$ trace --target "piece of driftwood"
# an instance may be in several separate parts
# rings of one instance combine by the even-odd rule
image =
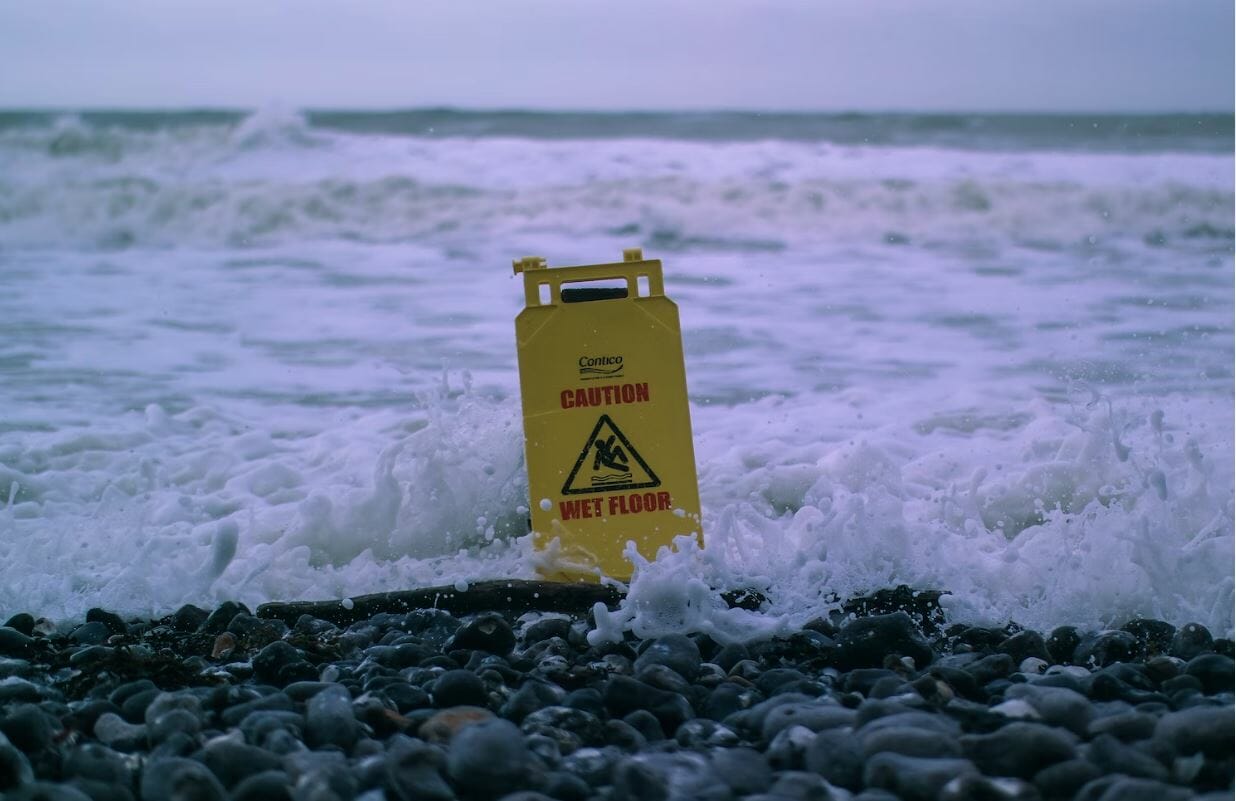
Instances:
[[[442,609],[454,615],[491,611],[520,613],[533,610],[583,614],[599,601],[609,607],[617,606],[622,596],[617,588],[596,584],[572,584],[513,579],[475,582],[462,591],[452,585],[356,596],[345,600],[267,603],[258,607],[257,616],[261,618],[277,618],[292,626],[300,616],[306,614],[341,626],[382,613],[404,613],[417,609]]]
[[[582,615],[599,602],[613,609],[622,599],[623,593],[614,586],[580,583],[574,584],[512,579],[476,582],[461,590],[452,585],[365,595],[342,600],[268,603],[257,607],[257,617],[280,619],[291,627],[302,614],[346,626],[380,613],[405,613],[418,609],[441,609],[455,615],[491,611],[520,613],[534,610]],[[915,591],[903,585],[844,602],[842,612],[859,616],[905,611],[926,631],[937,628],[944,618],[938,602],[941,591]],[[767,599],[753,588],[722,592],[722,597],[730,607],[757,610]]]

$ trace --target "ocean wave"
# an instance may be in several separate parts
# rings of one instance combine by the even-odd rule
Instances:
[[[0,127],[0,242],[9,247],[248,247],[309,240],[457,243],[468,238],[501,238],[548,231],[568,236],[622,236],[665,250],[697,249],[778,250],[788,241],[858,241],[896,245],[979,240],[1051,248],[1085,245],[1116,236],[1162,246],[1188,241],[1231,243],[1234,229],[1231,155],[1085,155],[1058,153],[977,153],[925,148],[852,147],[785,141],[704,143],[647,139],[530,141],[507,138],[429,140],[328,131],[310,124],[303,113],[271,107],[235,122],[134,129],[85,123],[80,116],[63,116],[48,127]]]
[[[694,249],[777,250],[792,241],[853,241],[905,245],[978,240],[1049,249],[1091,245],[1106,239],[1132,240],[1152,246],[1195,244],[1229,247],[1233,239],[1231,191],[1171,184],[1139,189],[1060,183],[949,181],[931,183],[847,180],[767,181],[703,181],[685,177],[650,178],[644,181],[598,181],[583,185],[495,191],[460,185],[427,184],[401,175],[370,181],[331,179],[302,184],[211,181],[189,184],[130,175],[47,185],[16,185],[0,180],[0,238],[7,246],[150,247],[209,246],[252,247],[304,240],[336,239],[377,243],[418,241],[447,242],[551,230],[570,236],[611,235],[642,241],[663,251]]]

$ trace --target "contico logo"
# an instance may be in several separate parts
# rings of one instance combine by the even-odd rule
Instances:
[[[578,373],[582,380],[620,377],[623,373],[623,355],[607,355],[605,356],[580,356],[578,360]]]

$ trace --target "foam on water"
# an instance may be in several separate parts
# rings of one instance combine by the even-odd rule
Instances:
[[[523,140],[356,135],[307,126],[298,115],[272,110],[237,123],[120,131],[65,118],[46,128],[0,129],[0,608],[71,619],[94,605],[153,615],[186,603],[344,597],[420,585],[533,575],[511,322],[522,295],[504,267],[512,255],[543,252],[556,264],[607,259],[633,243],[666,260],[668,291],[682,305],[706,540],[643,562],[620,611],[600,615],[596,637],[694,628],[724,639],[768,635],[827,611],[841,598],[900,583],[949,590],[944,602],[952,620],[1102,627],[1142,615],[1233,631],[1232,156],[1200,153],[1059,153],[850,146],[808,141]],[[769,600],[760,613],[726,609],[719,591],[733,586],[759,589]]]

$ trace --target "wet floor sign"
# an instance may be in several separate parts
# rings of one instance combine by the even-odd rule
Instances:
[[[647,559],[680,534],[701,534],[699,501],[677,306],[664,295],[661,261],[643,259],[639,249],[625,250],[622,263],[549,268],[539,256],[517,260],[513,268],[524,277],[526,307],[515,320],[535,547],[547,555],[542,572],[547,580],[596,580],[600,574],[625,581],[633,567],[622,555],[629,539]]]

